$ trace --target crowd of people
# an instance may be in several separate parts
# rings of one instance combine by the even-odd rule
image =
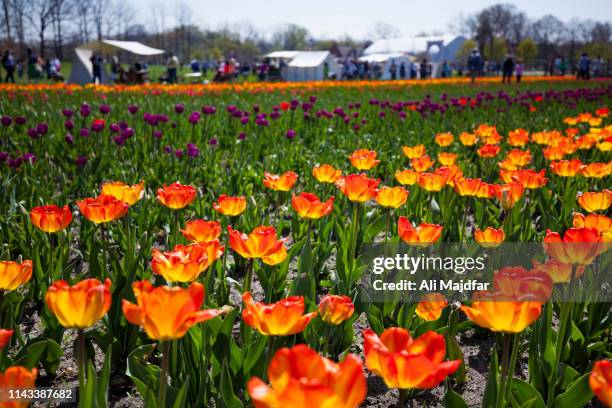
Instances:
[[[6,82],[16,83],[16,77],[20,79],[24,78],[29,82],[36,82],[43,79],[54,81],[63,81],[64,79],[61,73],[61,64],[60,60],[56,55],[52,58],[43,58],[37,55],[32,49],[28,48],[26,52],[26,57],[21,59],[16,58],[12,50],[8,49],[3,52],[0,62],[5,71],[5,75],[2,79]]]

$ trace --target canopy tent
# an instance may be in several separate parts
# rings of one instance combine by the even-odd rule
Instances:
[[[68,82],[71,83],[82,84],[91,83],[93,78],[93,69],[90,59],[95,52],[102,53],[110,53],[122,51],[141,56],[151,56],[164,54],[165,50],[156,49],[135,41],[102,40],[96,41],[81,45],[75,48],[75,58],[73,59],[72,70]],[[103,67],[100,82],[104,84],[111,83],[111,79]]]
[[[466,40],[464,36],[446,35],[440,36],[430,36],[406,38],[384,39],[375,42],[364,50],[364,55],[378,54],[401,53],[408,54],[414,56],[422,54],[429,54],[429,58],[434,62],[441,62],[445,60],[454,61],[457,52],[461,46]]]
[[[285,81],[308,81],[329,79],[325,77],[326,72],[325,65],[327,65],[327,75],[334,74],[338,75],[340,71],[340,67],[333,56],[329,51],[300,51],[289,63],[284,69],[282,74]]]
[[[414,60],[414,58],[406,54],[400,53],[378,53],[374,54],[364,55],[358,59],[363,62],[382,64],[382,66],[380,79],[386,80],[391,79],[391,75],[390,71],[391,65],[395,62],[397,69],[397,73],[398,79],[401,64],[405,64],[406,73],[406,77],[410,77],[410,69]]]
[[[270,53],[264,56],[273,59],[283,59],[290,60],[296,57],[299,52],[300,51],[292,51],[285,50],[281,51],[275,51]]]

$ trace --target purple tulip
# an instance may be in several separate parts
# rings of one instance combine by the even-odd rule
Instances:
[[[174,110],[177,115],[178,114],[182,114],[184,111],[184,105],[180,103],[176,104],[175,103]]]
[[[66,108],[62,110],[62,112],[63,116],[67,118],[71,118],[75,112],[71,109]]]
[[[44,135],[48,133],[48,126],[46,123],[42,122],[42,123],[37,124],[36,129],[40,135]]]
[[[286,136],[288,139],[292,139],[295,138],[296,134],[295,130],[291,129],[290,129],[286,131]]]
[[[83,103],[80,107],[80,115],[84,118],[88,116],[91,112],[91,108],[89,104],[85,103]]]
[[[18,116],[14,118],[17,125],[23,125],[25,124],[27,120],[26,118],[21,116]]]
[[[74,128],[74,123],[71,119],[67,119],[64,123],[65,130],[66,129],[70,131]]]
[[[12,118],[8,116],[2,116],[2,118],[0,120],[3,126],[7,127],[11,125],[12,121]]]
[[[242,132],[240,132],[238,136],[238,139],[241,140],[245,140],[247,136],[246,133]]]
[[[4,151],[0,151],[0,162],[5,162],[8,158],[9,156],[8,152]]]
[[[67,133],[64,138],[67,144],[72,145],[74,142],[74,136],[72,134],[68,133]]]
[[[155,137],[157,139],[161,139],[163,137],[163,133],[162,130],[155,130],[153,133],[153,137]]]
[[[101,105],[100,104],[99,111],[100,113],[105,115],[109,113],[110,113],[111,109],[109,105],[105,104]]]
[[[137,113],[139,109],[138,105],[132,104],[128,106],[128,112],[131,114],[135,114]]]
[[[183,150],[181,149],[176,149],[174,153],[177,158],[181,159],[183,156]]]
[[[77,166],[82,168],[83,167],[87,164],[88,160],[88,157],[84,155],[82,156],[78,156],[75,161],[75,163]]]
[[[37,139],[39,136],[39,134],[36,128],[29,128],[27,132],[28,136],[33,139]]]
[[[37,158],[33,153],[28,152],[23,155],[22,158],[24,162],[28,162],[31,164],[35,163]]]
[[[195,111],[193,112],[192,112],[188,118],[188,120],[192,125],[196,125],[200,119],[201,116],[199,112]]]
[[[81,137],[85,138],[89,137],[90,133],[89,129],[85,128],[81,128],[79,133]]]
[[[218,140],[214,137],[209,140],[209,145],[212,146],[216,146],[218,144]]]

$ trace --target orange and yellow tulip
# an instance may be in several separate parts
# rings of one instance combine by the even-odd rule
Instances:
[[[336,185],[340,190],[350,201],[357,202],[365,202],[375,198],[378,190],[377,190],[380,180],[368,178],[365,174],[351,174],[341,177],[336,183]]]
[[[112,196],[121,201],[125,202],[131,206],[138,202],[142,198],[144,194],[144,180],[139,183],[131,186],[122,182],[115,181],[113,182],[107,182],[103,184],[101,190],[102,194],[108,195]]]
[[[25,260],[20,263],[15,261],[0,261],[0,291],[13,291],[26,283],[32,278],[33,265],[31,260]]]
[[[447,132],[445,133],[440,133],[436,134],[434,139],[436,144],[442,147],[446,147],[450,145],[453,141],[454,137],[451,133]]]
[[[585,192],[578,195],[577,199],[580,206],[585,210],[589,212],[604,211],[608,209],[612,204],[612,190],[606,189],[600,192]]]
[[[529,143],[530,137],[529,132],[524,129],[519,128],[509,132],[508,137],[508,142],[511,146],[520,147],[524,146]]]
[[[338,325],[351,317],[354,312],[354,305],[350,297],[342,295],[326,295],[319,301],[318,310],[319,315],[324,322],[334,325]]]
[[[595,363],[589,377],[589,385],[594,395],[607,407],[612,407],[612,361],[608,360],[600,360]]]
[[[313,312],[304,314],[305,308],[304,298],[301,296],[291,296],[274,303],[268,304],[261,302],[255,302],[250,292],[245,292],[242,297],[245,307],[242,313],[243,320],[246,324],[255,329],[260,333],[267,336],[286,336],[301,333],[315,316],[318,312]]]
[[[477,138],[475,134],[466,132],[462,132],[459,136],[460,142],[465,146],[472,146],[476,144],[478,139]]]
[[[263,182],[264,186],[272,190],[279,191],[290,191],[298,179],[298,175],[292,171],[287,171],[281,175],[277,175],[265,172]]]
[[[151,266],[154,273],[161,275],[169,282],[192,282],[216,260],[223,254],[224,249],[218,240],[214,240],[204,243],[196,243],[188,245],[176,245],[173,250],[163,252],[157,249],[153,249],[152,256]]]
[[[467,316],[471,320],[479,326],[490,330],[494,332],[511,333],[518,333],[522,331],[537,320],[541,312],[542,303],[537,301],[500,301],[482,296],[478,293],[475,293],[470,306],[462,305],[459,307]]]
[[[441,236],[443,228],[441,225],[425,223],[421,223],[418,227],[413,227],[408,218],[401,216],[398,221],[398,233],[401,239],[407,244],[420,245],[426,246],[436,242]]]
[[[376,151],[371,151],[367,149],[358,149],[353,152],[349,157],[350,164],[359,170],[369,170],[376,166],[380,163],[380,160],[376,160],[377,155]]]
[[[604,215],[596,214],[589,214],[586,216],[580,213],[575,213],[572,221],[573,227],[578,228],[592,228],[596,230],[600,233],[605,234],[612,231],[612,219]]]
[[[497,199],[505,210],[509,210],[513,208],[523,195],[524,189],[523,184],[516,182],[508,183],[494,186],[494,194]]]
[[[36,389],[36,384],[35,384],[38,374],[37,368],[28,369],[28,368],[21,366],[13,366],[6,369],[4,373],[0,373],[0,389],[5,400],[1,405],[7,408],[25,408],[30,405],[30,401],[27,399],[16,399],[12,401],[8,401],[8,390],[32,390]]]
[[[358,406],[365,400],[367,388],[361,360],[353,354],[349,354],[341,363],[336,363],[321,356],[304,344],[299,344],[290,348],[283,348],[277,351],[271,360],[267,371],[270,387],[258,377],[252,377],[247,384],[247,389],[255,408],[279,408],[283,407],[302,408],[329,407],[342,408],[354,408]]]
[[[606,177],[612,173],[612,162],[607,163],[590,163],[583,166],[580,171],[581,175],[588,178],[601,178]]]
[[[212,241],[218,239],[221,233],[221,226],[219,222],[213,221],[208,221],[199,219],[189,221],[185,224],[185,228],[180,230],[182,234],[189,242],[203,243]]]
[[[223,215],[232,217],[237,216],[241,214],[245,211],[246,207],[246,198],[243,196],[228,196],[224,194],[219,196],[218,201],[213,203],[213,209],[219,213]]]
[[[461,360],[444,361],[446,348],[444,336],[432,331],[427,332],[417,338],[413,339],[407,330],[397,327],[392,327],[384,331],[379,338],[370,328],[363,331],[364,343],[364,353],[366,357],[366,367],[375,374],[381,377],[389,388],[410,389],[427,389],[434,388],[449,375],[455,372],[461,364]]]
[[[136,281],[132,285],[137,304],[135,304],[123,299],[122,304],[123,312],[128,322],[142,327],[151,339],[161,341],[181,339],[193,325],[206,321],[229,312],[231,308],[201,310],[205,293],[204,286],[197,282],[192,282],[188,288],[162,286],[154,287],[149,281]]]
[[[456,160],[458,155],[454,153],[443,152],[438,154],[438,161],[441,165],[445,166],[449,166],[454,164]]]
[[[428,170],[435,164],[433,160],[428,155],[424,155],[422,156],[417,158],[411,159],[410,163],[412,168],[416,171],[419,172],[424,172]]]
[[[419,173],[413,170],[407,169],[403,170],[397,170],[395,173],[395,177],[398,182],[403,185],[413,185],[417,182],[419,175]]]
[[[297,196],[293,194],[292,201],[292,207],[300,217],[312,220],[319,219],[330,214],[333,210],[334,196],[330,197],[326,202],[322,202],[314,193],[302,192]]]
[[[486,144],[477,149],[477,153],[480,157],[485,158],[492,158],[497,156],[501,150],[501,149],[498,145],[490,144]]]
[[[275,265],[284,261],[287,256],[287,252],[282,241],[277,239],[275,228],[270,226],[262,226],[256,227],[247,237],[247,235],[235,230],[228,226],[229,240],[230,247],[236,252],[244,258],[261,259],[266,264],[271,265]]]
[[[552,173],[558,176],[563,177],[572,177],[576,176],[579,172],[583,164],[579,159],[573,159],[571,160],[565,160],[555,161],[550,164],[550,168]]]
[[[409,159],[414,159],[419,158],[425,155],[426,155],[426,149],[424,144],[418,144],[420,145],[412,146],[402,146],[402,151],[405,156]]]
[[[547,182],[548,180],[545,176],[546,170],[542,169],[541,171],[537,172],[533,170],[519,170],[515,171],[512,175],[512,181],[521,183],[525,189],[535,189],[543,187]]]
[[[586,265],[591,264],[600,253],[603,248],[603,239],[602,234],[595,229],[591,228],[569,228],[562,237],[557,233],[547,229],[547,231],[543,241],[545,250],[548,255],[562,263],[571,264]]]
[[[461,196],[475,196],[477,193],[483,181],[479,179],[461,178],[454,182],[454,188],[455,192]]]
[[[317,166],[312,169],[312,174],[315,179],[322,183],[334,184],[342,175],[342,171],[328,164],[322,164],[324,165]]]
[[[94,198],[86,198],[83,200],[76,202],[82,215],[90,221],[96,224],[111,222],[120,218],[121,218],[127,214],[129,207],[127,203],[117,199],[112,196],[102,194]]]
[[[438,192],[442,190],[446,185],[449,177],[449,173],[436,171],[432,173],[420,173],[417,182],[420,187],[427,191],[432,192]]]
[[[377,203],[383,207],[388,208],[398,208],[405,204],[407,200],[409,193],[407,190],[402,187],[388,187],[386,186],[379,189],[377,193],[376,198]]]
[[[570,282],[573,271],[573,265],[563,263],[553,258],[549,259],[543,264],[535,260],[533,262],[533,270],[548,274],[554,283],[563,283]],[[583,265],[578,265],[574,273],[576,278],[581,276],[584,273],[585,269]]]
[[[174,210],[181,209],[192,203],[195,200],[197,191],[196,191],[195,187],[188,185],[184,185],[178,182],[172,184],[164,187],[157,190],[157,200],[163,205]]]
[[[416,306],[415,312],[418,316],[427,321],[434,321],[440,318],[442,314],[443,310],[448,304],[448,302],[444,295],[440,293],[428,293],[422,297],[421,301]]]
[[[44,232],[53,233],[63,230],[72,222],[72,214],[68,206],[60,207],[56,205],[46,205],[44,206],[39,206],[30,210],[30,218],[32,225]]]
[[[477,228],[474,232],[474,237],[475,241],[483,247],[487,248],[491,248],[499,246],[503,242],[505,238],[505,234],[502,228],[498,229],[488,227],[483,230]]]
[[[62,326],[69,328],[73,328],[84,329],[92,326],[106,314],[111,305],[111,292],[110,294],[111,281],[107,278],[103,284],[98,279],[85,279],[71,286],[64,280],[60,280],[53,283],[47,290],[45,296],[45,300],[48,308],[56,317]]]

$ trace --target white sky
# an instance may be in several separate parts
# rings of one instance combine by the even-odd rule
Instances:
[[[399,29],[402,35],[409,36],[425,31],[448,31],[449,24],[456,20],[459,15],[468,15],[504,0],[485,0],[306,0],[178,0],[191,8],[191,18],[196,24],[203,27],[215,28],[224,23],[237,24],[248,22],[266,35],[283,23],[294,23],[306,27],[316,38],[336,38],[346,34],[359,38],[367,38],[375,23],[381,21],[392,25]],[[612,21],[612,0],[514,0],[508,2],[513,4],[531,18],[538,18],[547,14],[552,14],[565,22],[575,17],[603,21]],[[167,27],[174,24],[177,13],[176,0],[132,0],[131,5],[137,10],[137,19],[146,25],[151,22],[152,8],[163,7]]]

